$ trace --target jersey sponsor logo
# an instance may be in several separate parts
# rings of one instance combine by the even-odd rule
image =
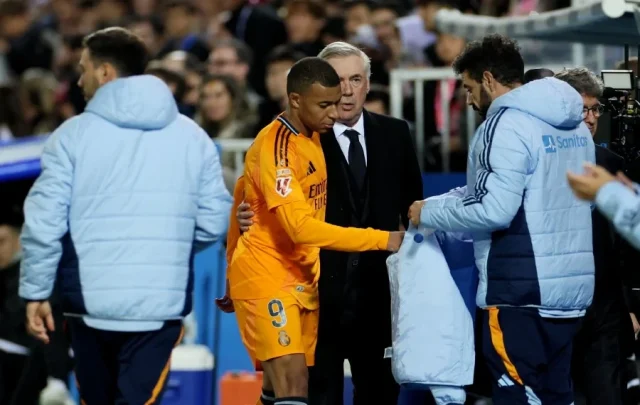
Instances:
[[[286,347],[291,343],[291,340],[286,331],[282,330],[280,332],[279,330],[278,341],[278,342],[281,346]]]
[[[550,135],[544,135],[542,138],[546,154],[547,153],[556,153],[556,147],[555,142],[552,136]]]
[[[546,153],[556,153],[558,149],[567,149],[587,147],[588,143],[588,138],[585,136],[578,136],[576,133],[571,136],[558,136],[554,137],[550,135],[543,135],[542,140],[543,140],[544,148]]]
[[[309,189],[308,199],[312,201],[308,201],[312,208],[316,211],[326,206],[327,194],[327,179],[323,179],[322,181],[316,184],[312,184]]]
[[[288,176],[284,176],[286,177],[277,177],[276,180],[276,184],[275,189],[277,193],[283,197],[284,197],[288,196],[291,192],[292,191],[291,186],[292,177]]]

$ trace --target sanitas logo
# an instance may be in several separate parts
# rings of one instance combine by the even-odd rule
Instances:
[[[550,135],[543,135],[543,144],[547,153],[555,153],[557,148],[562,149],[566,149],[580,147],[586,147],[588,144],[588,138],[585,136],[579,136],[575,134],[572,136],[556,136],[555,138]]]

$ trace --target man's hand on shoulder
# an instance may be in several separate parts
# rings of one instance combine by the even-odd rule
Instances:
[[[236,216],[241,232],[247,232],[253,223],[251,218],[255,215],[250,209],[250,205],[244,201],[243,203],[239,204],[237,209]]]
[[[401,245],[404,238],[405,232],[403,231],[398,231],[394,232],[390,232],[389,240],[387,246],[387,250],[391,252],[397,252],[399,249]]]

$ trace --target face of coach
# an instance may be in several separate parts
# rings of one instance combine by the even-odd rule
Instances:
[[[342,97],[338,106],[339,122],[349,127],[351,127],[357,123],[362,113],[367,94],[370,88],[370,65],[369,58],[358,48],[350,44],[343,42],[335,42],[326,46],[318,56],[323,59],[327,60],[338,74],[341,82]]]

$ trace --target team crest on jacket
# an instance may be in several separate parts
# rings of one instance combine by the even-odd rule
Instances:
[[[284,197],[288,196],[291,192],[292,191],[291,187],[291,183],[292,177],[288,176],[284,177],[277,177],[276,180],[276,186],[275,188],[277,193],[283,197]]]
[[[286,332],[286,331],[283,330],[279,332],[278,342],[281,346],[286,347],[290,344],[291,341],[290,338]]]

